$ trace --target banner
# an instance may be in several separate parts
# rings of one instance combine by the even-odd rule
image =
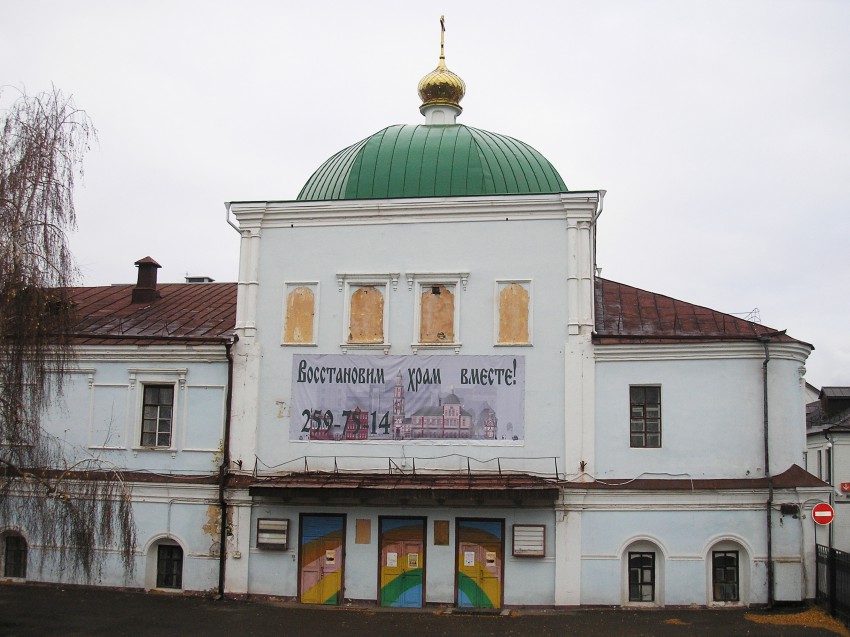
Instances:
[[[522,440],[524,436],[524,392],[525,362],[523,356],[469,356],[447,355],[384,356],[352,355],[294,355],[293,360],[290,439],[294,440],[360,441],[379,440],[414,440],[421,439]]]

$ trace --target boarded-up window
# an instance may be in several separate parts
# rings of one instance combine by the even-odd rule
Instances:
[[[371,520],[367,519],[356,519],[355,526],[355,544],[371,544]]]
[[[529,335],[529,293],[521,284],[514,282],[506,285],[499,291],[499,329],[498,344],[526,344],[530,342]]]
[[[454,295],[451,287],[444,285],[423,285],[421,289],[420,318],[420,343],[453,343],[455,339],[454,330]]]
[[[383,343],[384,339],[384,298],[379,288],[372,286],[362,286],[352,293],[350,301],[350,319],[348,343]]]
[[[284,339],[284,343],[313,343],[313,331],[315,307],[315,293],[308,287],[300,286],[293,289],[287,294]]]
[[[449,545],[449,520],[434,520],[434,545],[439,546],[445,546]]]

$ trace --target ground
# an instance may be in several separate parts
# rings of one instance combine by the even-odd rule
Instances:
[[[234,636],[289,635],[300,637],[374,637],[378,635],[427,635],[431,637],[487,637],[491,636],[546,637],[577,635],[641,637],[708,637],[742,635],[757,637],[850,637],[845,627],[816,608],[788,608],[771,611],[686,609],[637,611],[588,609],[576,610],[519,610],[500,615],[470,615],[445,612],[447,608],[410,611],[355,607],[310,607],[274,601],[224,601],[179,595],[3,584],[0,588],[0,635],[6,637],[165,637],[172,635]]]

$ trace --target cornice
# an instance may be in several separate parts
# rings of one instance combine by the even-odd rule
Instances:
[[[740,359],[764,360],[764,349],[762,343],[757,341],[739,341],[727,342],[710,342],[667,344],[644,343],[640,344],[594,344],[594,356],[598,362],[627,361]],[[811,346],[800,342],[775,342],[768,345],[771,359],[791,360],[803,364],[811,351]]]
[[[227,361],[225,349],[220,345],[164,345],[149,346],[127,345],[96,345],[74,346],[75,358],[78,362],[171,362],[200,363],[219,362],[223,363]]]
[[[562,219],[591,220],[596,211],[599,197],[598,191],[587,191],[542,195],[510,195],[471,197],[441,197],[408,199],[260,202],[232,202],[231,210],[242,229],[257,227],[269,228],[286,227],[431,223]]]

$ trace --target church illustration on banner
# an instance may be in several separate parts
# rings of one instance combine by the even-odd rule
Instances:
[[[393,388],[391,434],[392,439],[480,439],[493,440],[497,438],[498,419],[495,411],[486,401],[482,404],[477,416],[465,408],[463,403],[452,386],[449,394],[443,397],[438,395],[436,404],[422,406],[409,416],[405,413],[405,392],[400,372]],[[310,431],[310,440],[369,440],[370,424],[370,411],[357,406],[348,416],[341,431],[327,428],[315,428]],[[511,437],[513,427],[509,423],[506,428],[506,437]],[[384,433],[374,437],[386,438]]]

